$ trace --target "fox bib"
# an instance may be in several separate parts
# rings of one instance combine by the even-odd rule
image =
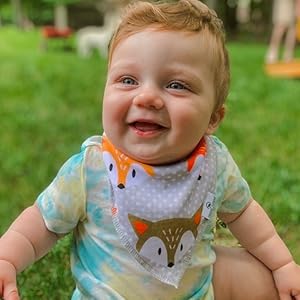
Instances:
[[[114,225],[122,243],[140,265],[160,281],[177,287],[191,259],[193,248],[197,240],[201,240],[201,233],[211,215],[214,203],[216,179],[216,155],[213,143],[209,137],[203,137],[195,149],[187,159],[173,164],[161,166],[151,166],[134,160],[124,154],[114,147],[107,137],[103,135],[102,142],[102,153],[111,186],[112,204],[112,217]]]

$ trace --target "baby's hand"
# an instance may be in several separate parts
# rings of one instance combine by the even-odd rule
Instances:
[[[20,299],[17,288],[16,279],[16,270],[14,266],[10,263],[4,260],[0,260],[0,299],[9,300],[18,300]]]
[[[278,290],[280,298],[280,300],[300,300],[300,266],[298,265],[293,261],[273,271],[273,274],[276,286]]]

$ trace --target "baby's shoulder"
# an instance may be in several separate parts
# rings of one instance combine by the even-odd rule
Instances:
[[[218,174],[222,174],[227,170],[229,170],[233,168],[233,167],[236,168],[236,165],[232,157],[232,156],[227,147],[218,137],[210,135],[209,138],[211,140],[211,144],[213,145],[215,153],[216,153],[217,168],[217,172]]]
[[[102,147],[102,136],[98,135],[96,135],[88,138],[82,143],[81,148],[81,152],[83,153],[84,157],[84,163],[85,167],[96,168],[103,168]]]
[[[216,152],[217,156],[224,156],[225,154],[228,155],[229,153],[229,151],[227,147],[217,136],[211,135],[207,138],[209,138],[212,144],[213,145]]]
[[[100,150],[101,148],[102,140],[102,136],[98,135],[94,135],[94,136],[89,137],[82,143],[81,147],[81,151],[94,150]]]

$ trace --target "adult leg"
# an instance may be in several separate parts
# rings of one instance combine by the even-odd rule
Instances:
[[[294,56],[294,52],[296,41],[296,28],[294,24],[292,24],[289,28],[286,35],[285,40],[284,51],[283,55],[283,59],[284,61],[288,61],[292,60]]]
[[[231,248],[227,247],[217,246],[215,248],[217,259],[214,268],[213,283],[215,296],[215,300],[279,300],[277,289],[276,289],[271,271],[262,263],[243,248]]]
[[[277,61],[278,59],[280,47],[282,40],[286,30],[286,26],[282,24],[274,24],[274,26],[272,32],[270,43],[268,49],[265,60],[267,64],[268,63],[273,63]]]

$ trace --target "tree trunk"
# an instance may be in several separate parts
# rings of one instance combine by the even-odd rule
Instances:
[[[22,7],[21,0],[11,0],[11,7],[12,5],[14,23],[16,26],[21,28],[22,26],[23,17],[22,12]]]
[[[242,24],[247,23],[250,21],[250,14],[251,6],[250,8],[251,1],[249,0],[239,0],[237,4],[237,21]]]
[[[56,28],[61,29],[66,29],[68,26],[68,15],[67,8],[65,5],[61,4],[57,4],[54,9],[54,24]]]

